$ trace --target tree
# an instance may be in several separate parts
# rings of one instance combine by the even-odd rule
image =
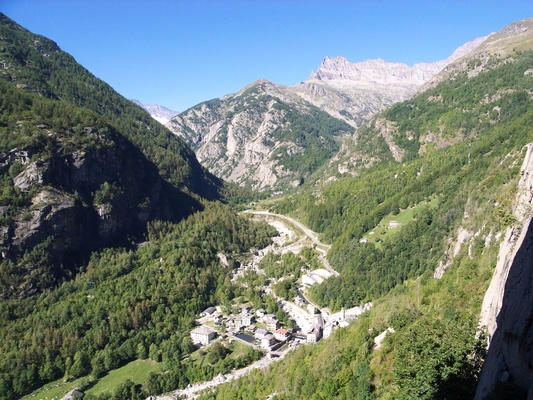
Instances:
[[[87,355],[84,351],[77,351],[74,357],[74,362],[70,370],[70,375],[76,377],[80,377],[88,374],[91,367],[89,359]]]

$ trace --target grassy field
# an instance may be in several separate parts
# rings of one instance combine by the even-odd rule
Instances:
[[[87,394],[98,395],[107,391],[113,392],[118,385],[124,382],[128,379],[136,384],[143,384],[147,379],[149,374],[152,372],[156,373],[161,371],[162,366],[163,365],[151,360],[136,360],[120,368],[112,371],[103,377],[99,379],[97,383],[86,391]]]
[[[70,391],[75,388],[91,386],[86,392],[87,394],[98,395],[106,391],[113,392],[117,386],[124,382],[128,379],[136,384],[141,384],[146,381],[150,372],[160,372],[163,365],[151,360],[136,360],[128,364],[109,373],[92,384],[93,380],[91,377],[84,377],[69,382],[65,382],[61,379],[46,385],[29,395],[22,397],[21,400],[58,400],[64,397]]]
[[[57,400],[62,398],[71,390],[77,387],[82,386],[82,383],[86,382],[88,378],[82,378],[69,382],[63,382],[63,379],[58,380],[50,383],[46,385],[29,395],[22,397],[21,400]]]

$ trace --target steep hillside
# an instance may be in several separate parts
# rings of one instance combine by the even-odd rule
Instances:
[[[300,185],[306,178],[329,159],[340,148],[338,138],[353,131],[350,126],[313,106],[292,93],[290,89],[267,81],[257,81],[236,94],[202,103],[180,114],[166,125],[178,135],[184,138],[195,151],[200,162],[213,173],[229,181],[261,190],[270,189],[277,190]]]
[[[61,100],[94,112],[104,117],[117,128],[120,133],[129,139],[145,153],[149,160],[156,164],[162,176],[172,184],[206,198],[217,198],[220,185],[218,180],[203,170],[193,153],[182,141],[150,117],[148,113],[114,91],[109,85],[98,79],[75,61],[73,57],[63,51],[52,41],[39,35],[35,35],[16,24],[4,15],[0,13],[0,61],[1,69],[0,78],[13,83],[19,88],[55,100]]]
[[[2,255],[4,259],[0,276],[0,292],[2,297],[17,295],[25,296],[51,285],[75,271],[75,267],[95,249],[125,243],[127,234],[131,240],[144,231],[147,222],[156,218],[175,221],[202,207],[197,200],[178,190],[161,178],[155,165],[148,161],[142,152],[126,139],[103,118],[92,112],[63,102],[48,100],[38,95],[26,92],[5,81],[0,81],[0,106],[2,113],[0,130],[1,204]]]
[[[74,275],[91,251],[104,247],[133,244],[145,232],[147,222],[156,219],[177,221],[202,208],[201,198],[218,199],[222,188],[221,182],[205,171],[185,143],[155,121],[143,110],[114,92],[110,86],[94,77],[53,42],[43,37],[34,35],[0,14],[0,78],[1,108],[0,129],[2,262],[0,292],[2,297],[30,295]]]
[[[447,147],[455,143],[474,137],[496,125],[508,122],[524,111],[531,88],[531,61],[528,55],[519,51],[515,53],[513,49],[527,49],[532,47],[533,29],[529,29],[532,20],[525,20],[514,24],[496,34],[489,36],[475,51],[464,56],[437,75],[424,91],[410,100],[393,106],[360,128],[351,140],[347,141],[338,156],[330,164],[329,175],[341,172],[359,173],[360,168],[365,168],[380,162],[390,160],[403,161]],[[505,79],[512,74],[513,80]]]

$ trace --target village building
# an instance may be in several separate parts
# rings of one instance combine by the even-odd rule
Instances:
[[[314,314],[313,319],[313,325],[318,326],[322,329],[324,328],[324,321],[323,317],[321,313],[317,314]]]
[[[257,310],[256,311],[256,315],[259,319],[260,318],[264,317],[265,313],[265,310],[261,308]]]
[[[265,314],[262,319],[263,319],[263,323],[264,322],[269,319],[277,319],[276,315],[274,314]]]
[[[255,323],[255,317],[251,314],[242,314],[235,318],[235,323],[237,327],[247,327]]]
[[[311,343],[313,344],[319,341],[322,336],[322,329],[318,326],[314,326],[307,332],[306,337],[306,341],[307,343]]]
[[[213,321],[215,326],[220,326],[222,324],[223,320],[223,315],[219,314],[213,317]]]
[[[261,340],[261,347],[268,350],[269,348],[270,350],[271,346],[275,344],[275,339],[274,335],[269,333],[270,334],[266,334]]]
[[[208,345],[210,341],[216,337],[216,332],[210,328],[205,326],[200,327],[196,328],[191,331],[191,339],[194,344],[204,345],[204,346]]]
[[[278,329],[274,332],[274,336],[276,340],[280,341],[284,341],[288,339],[291,335],[289,331],[285,329]]]
[[[265,321],[266,329],[271,332],[273,332],[277,330],[278,328],[278,321],[275,319],[268,319],[266,320]]]
[[[260,340],[269,332],[265,329],[261,328],[257,328],[255,332],[255,338],[259,340]]]
[[[208,308],[204,310],[201,314],[201,316],[207,316],[212,315],[215,311],[216,309],[213,307],[208,307]]]
[[[323,336],[324,338],[328,338],[333,332],[333,325],[329,323],[327,323],[324,328],[323,331]]]
[[[244,314],[246,314],[250,312],[252,308],[250,307],[252,306],[243,306],[241,309],[241,313]]]

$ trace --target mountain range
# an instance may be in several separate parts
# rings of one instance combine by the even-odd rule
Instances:
[[[304,82],[292,87],[279,85],[263,80],[251,84],[237,93],[199,104],[172,118],[166,125],[173,132],[184,139],[196,153],[200,162],[213,173],[228,181],[262,190],[278,191],[297,187],[338,152],[346,138],[351,137],[355,129],[376,114],[395,103],[409,99],[425,84],[448,65],[477,48],[486,38],[479,38],[460,47],[448,59],[433,63],[421,63],[410,66],[378,59],[352,63],[342,57],[325,58],[319,68]],[[313,138],[307,135],[309,128],[298,123],[299,117],[308,120],[318,129]]]

